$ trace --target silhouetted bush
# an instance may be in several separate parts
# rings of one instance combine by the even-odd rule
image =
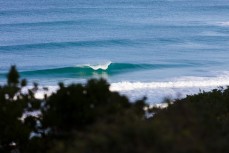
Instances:
[[[27,112],[34,111],[33,107],[29,110],[29,106],[34,100],[33,91],[29,90],[30,94],[26,94],[22,93],[22,87],[26,85],[26,84],[25,80],[22,80],[20,85],[19,76],[15,66],[12,66],[12,67],[8,75],[7,85],[1,86],[0,87],[0,152],[9,152],[13,149],[18,149],[23,150],[25,149],[27,145],[29,140],[30,134],[35,127],[31,124],[29,123],[33,120],[27,120],[28,116],[23,119],[23,114]]]
[[[25,80],[19,80],[19,75],[13,65],[8,75],[8,80],[6,85],[0,86],[0,152],[6,153],[13,151],[20,151],[22,153],[76,153],[160,153],[229,153],[229,88],[223,89],[216,89],[210,92],[204,92],[172,102],[168,102],[168,107],[164,108],[154,108],[150,109],[146,103],[145,98],[134,102],[130,102],[127,97],[123,96],[116,92],[109,91],[109,85],[104,79],[91,79],[85,84],[73,84],[69,85],[59,84],[59,89],[54,93],[42,99],[38,99],[34,96],[38,87],[37,83],[27,92],[22,92],[22,88],[27,84]],[[35,111],[41,111],[36,116],[29,114]],[[149,113],[154,115],[149,117]]]

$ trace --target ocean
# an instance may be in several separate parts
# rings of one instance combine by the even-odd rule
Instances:
[[[6,83],[6,75],[11,65],[16,65],[22,78],[26,78],[31,86],[32,82],[37,82],[42,86],[49,87],[51,91],[56,90],[58,81],[66,84],[75,83],[84,83],[91,78],[98,78],[103,77],[111,84],[110,89],[126,95],[132,100],[139,99],[146,95],[148,103],[160,103],[165,97],[170,98],[179,98],[184,97],[189,94],[194,94],[204,90],[207,91],[220,86],[225,86],[229,85],[229,0],[38,0],[0,0],[0,84]]]

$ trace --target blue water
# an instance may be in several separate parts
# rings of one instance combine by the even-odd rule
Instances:
[[[145,95],[151,100],[158,100],[158,97],[169,95],[173,95],[178,92],[182,92],[186,94],[194,93],[201,89],[207,89],[219,86],[229,85],[229,0],[44,0],[40,1],[34,0],[0,0],[0,83],[5,82],[5,77],[10,65],[16,64],[21,73],[21,76],[27,78],[31,84],[34,80],[44,86],[55,86],[57,82],[61,81],[66,83],[77,82],[84,82],[88,79],[94,77],[105,77],[111,84],[111,88],[126,94],[131,98],[138,98]]]

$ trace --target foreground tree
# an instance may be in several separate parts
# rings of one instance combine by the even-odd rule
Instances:
[[[22,88],[26,85],[26,81],[24,80],[19,81],[19,75],[17,71],[15,66],[12,66],[8,75],[7,85],[1,86],[0,87],[0,152],[9,152],[13,150],[23,150],[27,145],[32,129],[34,129],[34,125],[31,124],[31,120],[27,120],[32,116],[25,116],[23,119],[23,114],[27,112],[32,111],[34,110],[31,105],[31,110],[28,110],[28,104],[29,104],[34,101],[33,91],[30,91],[30,94],[26,94],[22,93]]]
[[[49,153],[62,153],[60,152],[71,153],[77,152],[84,153],[99,153],[103,152],[116,153],[118,152],[123,153],[153,153],[214,153],[216,152],[225,153],[229,152],[229,148],[228,144],[229,140],[229,88],[225,89],[226,90],[220,89],[201,93],[179,100],[177,100],[172,103],[168,103],[168,107],[163,109],[157,107],[151,110],[156,114],[152,117],[148,118],[134,118],[130,116],[134,115],[127,114],[121,117],[119,116],[112,122],[108,123],[103,121],[99,121],[87,128],[86,132],[83,131],[75,135],[74,141],[66,145],[64,141],[58,141],[55,146]]]

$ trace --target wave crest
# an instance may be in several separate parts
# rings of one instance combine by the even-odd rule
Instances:
[[[112,62],[108,62],[104,64],[100,64],[90,65],[92,64],[80,65],[79,65],[75,67],[80,67],[85,68],[83,67],[88,67],[94,70],[107,70],[110,65]]]

